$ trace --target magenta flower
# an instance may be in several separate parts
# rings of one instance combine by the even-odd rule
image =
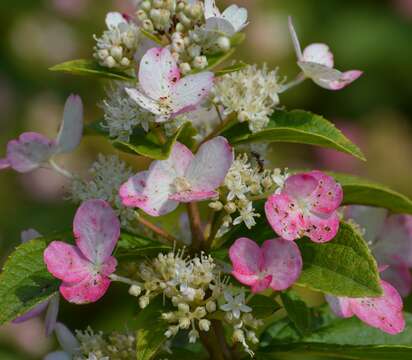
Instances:
[[[291,286],[299,277],[302,269],[302,259],[299,249],[295,243],[279,238],[265,241],[261,248],[253,241],[247,238],[238,238],[229,250],[229,256],[231,260],[233,268],[232,275],[241,283],[250,286],[253,293],[261,292],[268,288],[275,290],[284,290]]]
[[[291,17],[289,17],[289,28],[295,50],[298,60],[298,65],[303,72],[304,76],[313,80],[318,85],[326,89],[333,90],[340,90],[347,86],[361,76],[364,72],[357,70],[342,72],[334,68],[334,56],[327,45],[322,43],[315,43],[308,46],[302,51]]]
[[[154,161],[148,170],[138,173],[121,186],[119,194],[125,206],[140,208],[151,216],[160,216],[171,212],[176,209],[180,202],[186,203],[211,199],[218,195],[216,190],[222,183],[234,159],[233,151],[226,139],[222,137],[217,137],[204,143],[195,155],[184,145],[178,142],[174,145],[168,160]]]
[[[331,240],[337,233],[339,226],[339,218],[337,210],[343,199],[343,194],[341,186],[331,177],[319,171],[311,171],[311,172],[294,175],[287,178],[280,193],[271,195],[267,200],[265,206],[266,217],[274,230],[278,235],[287,240],[295,240],[304,236],[308,236],[313,242],[326,242]]]
[[[60,292],[64,298],[70,302],[80,304],[94,302],[100,299],[106,292],[110,284],[109,276],[114,272],[117,265],[116,259],[111,255],[120,235],[120,223],[115,213],[107,202],[100,200],[89,200],[81,205],[77,211],[74,220],[73,230],[76,240],[76,247],[60,241],[52,241],[44,252],[44,260],[50,273],[57,278],[63,281],[60,287]]]
[[[181,78],[179,68],[175,59],[167,48],[152,48],[146,52],[140,63],[138,78],[139,78],[139,89],[127,88],[126,90],[130,97],[140,106],[155,115],[157,122],[164,122],[177,115],[195,110],[197,106],[209,93],[213,85],[213,80],[214,76],[212,72],[204,72],[186,76]]]
[[[83,128],[83,105],[80,97],[76,95],[71,95],[67,100],[64,109],[63,118],[59,133],[55,140],[51,140],[41,134],[33,132],[27,132],[20,135],[18,139],[10,141],[7,146],[7,155],[5,159],[0,159],[0,170],[5,169],[10,167],[16,171],[22,173],[27,173],[49,162],[54,155],[71,152],[78,146],[81,140]]]
[[[412,291],[412,276],[409,269],[412,268],[412,215],[401,215],[397,214],[388,216],[387,210],[383,209],[364,206],[350,206],[345,209],[345,215],[347,219],[352,219],[362,227],[365,232],[364,237],[371,249],[379,265],[387,268],[381,272],[382,278],[392,284],[404,298]]]
[[[384,294],[380,297],[366,298],[354,298],[325,296],[332,310],[337,316],[345,318],[356,316],[362,321],[370,326],[377,328],[387,333],[394,335],[403,331],[405,326],[405,321],[402,311],[403,307],[402,298],[394,287],[382,279],[381,284]]]

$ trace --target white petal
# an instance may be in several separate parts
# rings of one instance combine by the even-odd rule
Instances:
[[[67,100],[65,104],[62,123],[56,140],[59,153],[67,153],[73,151],[80,143],[82,137],[83,127],[83,105],[82,101],[80,97],[76,95],[71,95]]]
[[[28,229],[21,232],[21,242],[24,243],[33,239],[38,238],[42,236],[37,230],[33,229]]]
[[[327,89],[331,89],[331,84],[339,80],[342,74],[339,70],[333,69],[327,67],[323,65],[311,62],[305,62],[301,61],[303,62],[298,62],[299,67],[300,67],[307,77],[311,78],[315,83],[322,87]]]
[[[106,16],[106,24],[109,29],[114,29],[118,27],[121,23],[127,23],[126,19],[124,17],[121,13],[117,12],[109,12]]]
[[[209,93],[213,85],[214,74],[211,72],[202,72],[197,74],[186,76],[177,82],[176,86],[173,89],[171,96],[171,105],[174,115],[195,110],[197,106]]]
[[[139,91],[139,90],[131,88],[125,88],[125,90],[132,100],[136,102],[139,106],[148,111],[156,115],[161,115],[162,113],[162,109],[158,102],[148,97]]]
[[[220,11],[217,6],[215,0],[205,0],[204,5],[204,11],[205,19],[208,19],[214,17],[220,17],[221,14]]]
[[[78,351],[80,347],[80,345],[78,341],[70,330],[63,324],[58,322],[57,324],[56,322],[55,330],[56,336],[61,347],[64,351],[72,355],[76,354]]]
[[[146,95],[154,100],[158,100],[162,98],[170,97],[171,89],[180,78],[180,72],[175,60],[167,48],[153,48],[148,50],[141,60],[139,70],[139,84]]]
[[[236,33],[236,29],[232,23],[228,20],[224,19],[220,17],[213,17],[206,20],[206,24],[205,27],[206,31],[214,32],[220,34],[225,35],[230,37],[234,35]]]
[[[302,51],[301,48],[299,40],[295,29],[293,23],[292,17],[289,16],[288,21],[289,29],[293,44],[296,54],[298,61],[302,61],[303,59]]]
[[[222,15],[222,18],[227,20],[231,23],[235,30],[235,32],[238,32],[242,30],[247,24],[248,13],[247,9],[239,7],[238,6],[234,4],[225,9]]]
[[[308,62],[320,64],[325,66],[329,68],[333,68],[334,64],[334,59],[333,54],[328,46],[328,45],[320,43],[316,43],[310,45],[304,49],[303,54],[303,61]]]

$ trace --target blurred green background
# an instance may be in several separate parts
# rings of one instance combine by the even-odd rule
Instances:
[[[342,70],[359,69],[365,72],[364,76],[341,92],[330,92],[317,87],[309,81],[281,96],[281,103],[287,108],[303,108],[323,115],[334,122],[363,149],[368,159],[366,164],[332,151],[321,150],[303,146],[277,144],[270,147],[273,166],[326,168],[360,174],[387,184],[412,197],[412,130],[412,0],[248,0],[237,0],[238,4],[250,9],[250,23],[247,29],[247,40],[237,54],[237,58],[249,63],[267,62],[271,67],[278,67],[281,75],[292,79],[298,72],[287,27],[287,16],[292,15],[303,46],[312,42],[326,42],[334,51],[337,68]],[[100,34],[104,27],[104,15],[109,10],[129,11],[134,8],[125,0],[1,0],[0,5],[0,136],[0,156],[4,155],[7,142],[23,131],[37,131],[53,137],[58,129],[64,101],[70,93],[80,93],[86,106],[86,120],[91,121],[102,115],[97,105],[103,94],[103,84],[93,79],[69,76],[49,72],[47,67],[63,61],[78,58],[90,58],[94,42],[92,34]],[[21,230],[34,227],[42,233],[70,229],[75,207],[64,199],[67,183],[60,177],[45,170],[39,170],[29,175],[18,175],[10,170],[0,173],[0,264],[18,243]],[[63,304],[60,319],[72,328],[84,328],[89,324],[100,330],[115,328],[126,329],[136,307],[131,298],[118,291],[122,286],[115,285],[106,297],[96,305],[77,307]],[[42,323],[39,318],[22,325],[8,325],[0,328],[0,359],[40,359],[53,345],[53,340],[43,337]],[[73,171],[84,173],[94,159],[97,152],[108,153],[114,151],[103,140],[86,138],[76,153],[62,158],[62,165]]]

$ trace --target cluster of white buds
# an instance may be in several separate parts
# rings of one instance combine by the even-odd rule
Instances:
[[[110,203],[119,216],[123,226],[128,226],[130,222],[134,220],[136,216],[133,209],[124,207],[118,194],[119,187],[133,175],[133,173],[126,163],[114,155],[110,156],[105,156],[99,153],[97,160],[92,165],[89,170],[91,178],[86,180],[76,177],[72,180],[69,198],[74,202],[78,203],[93,199],[99,199],[104,200]]]
[[[117,23],[111,23],[107,22],[108,29],[104,31],[100,37],[94,36],[96,43],[93,56],[98,61],[100,65],[110,68],[126,69],[131,68],[134,64],[134,56],[138,47],[140,36],[140,31],[138,26],[133,21],[124,19],[124,21]]]
[[[140,21],[144,30],[151,33],[168,33],[174,24],[174,20],[176,13],[176,0],[142,0],[139,5],[136,14],[137,19]]]
[[[232,326],[234,330],[231,341],[241,343],[247,353],[248,352],[252,358],[254,354],[248,343],[257,344],[259,341],[255,332],[256,329],[263,325],[262,321],[255,318],[252,314],[252,307],[247,306],[243,289],[236,292],[230,287],[224,290],[224,295],[225,303],[219,307],[225,312],[225,321]]]
[[[79,341],[80,345],[79,353],[83,355],[75,355],[74,360],[122,360],[134,358],[136,353],[136,337],[132,334],[115,332],[109,335],[105,335],[101,332],[96,333],[89,327],[87,330],[83,331],[76,330],[76,337]]]
[[[217,310],[217,301],[222,296],[224,287],[228,284],[221,280],[220,272],[212,257],[204,254],[191,258],[186,257],[183,250],[166,254],[159,254],[154,260],[141,264],[137,276],[143,283],[143,294],[140,288],[128,291],[139,298],[139,305],[142,309],[147,306],[152,298],[160,294],[170,299],[176,310],[163,313],[162,318],[170,324],[164,336],[171,337],[177,334],[179,330],[190,330],[188,334],[190,343],[196,342],[199,336],[199,331],[208,332],[211,324],[207,316]]]
[[[217,237],[221,236],[229,230],[231,226],[243,223],[250,229],[256,224],[255,218],[261,216],[255,210],[252,201],[262,199],[269,194],[274,192],[282,185],[284,177],[280,169],[269,170],[261,168],[258,163],[254,164],[250,162],[246,153],[238,155],[236,159],[233,163],[224,181],[224,191],[221,192],[221,196],[219,200],[209,203],[209,207],[216,211],[225,211],[225,216],[221,227],[218,232]]]
[[[215,85],[213,92],[214,96],[213,100],[216,104],[223,105],[225,112],[225,116],[233,112],[237,113],[238,119],[241,122],[248,121],[250,131],[255,132],[260,131],[268,125],[270,116],[279,102],[278,94],[281,88],[281,84],[277,74],[277,70],[269,70],[265,64],[260,70],[256,65],[246,67],[236,72],[229,73],[219,78]]]
[[[125,92],[125,88],[134,86],[126,82],[113,82],[106,90],[106,97],[103,101],[101,106],[104,111],[104,120],[103,127],[108,129],[111,138],[115,138],[121,141],[129,141],[130,136],[133,132],[134,128],[139,125],[146,131],[148,131],[150,124],[154,122],[154,114],[144,110],[133,101]]]

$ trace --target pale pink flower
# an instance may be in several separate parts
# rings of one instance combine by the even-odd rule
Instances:
[[[261,292],[270,287],[274,290],[278,291],[287,289],[299,278],[302,267],[302,259],[299,249],[295,243],[279,238],[265,241],[261,248],[253,241],[247,238],[238,238],[229,250],[229,256],[231,260],[233,268],[232,275],[241,283],[250,286],[253,293]]]
[[[283,187],[279,193],[271,195],[267,200],[265,207],[266,216],[271,226],[278,235],[287,240],[295,240],[304,236],[308,237],[313,241],[322,243],[329,241],[335,237],[339,227],[339,217],[336,210],[341,204],[343,197],[342,187],[331,177],[319,171],[311,171],[311,172],[292,175],[287,178]]]
[[[334,56],[327,44],[319,43],[315,43],[308,46],[302,51],[291,17],[289,17],[289,28],[295,50],[298,60],[298,65],[301,69],[306,77],[311,79],[318,85],[326,89],[333,90],[340,90],[347,86],[361,76],[364,72],[357,70],[353,70],[342,72],[334,68]]]
[[[334,297],[327,294],[326,299],[331,307],[332,311],[339,317],[348,318],[355,315],[362,321],[370,326],[377,328],[387,333],[394,335],[403,331],[405,326],[405,322],[402,310],[403,304],[401,297],[395,288],[384,280],[381,280],[381,284],[384,294],[379,297],[350,298],[344,297]]]
[[[59,241],[52,241],[44,252],[44,260],[50,273],[57,278],[63,281],[60,287],[60,292],[64,298],[70,302],[80,304],[94,302],[100,299],[106,292],[110,284],[109,276],[114,272],[117,265],[116,259],[111,255],[120,235],[120,223],[115,213],[107,202],[100,200],[89,200],[81,205],[77,211],[74,219],[73,230],[76,241],[76,246]]]
[[[412,276],[409,269],[412,268],[412,215],[406,215],[396,214],[388,216],[388,213],[386,209],[363,206],[350,206],[345,209],[345,217],[353,220],[363,228],[364,232],[364,237],[371,249],[379,265],[388,267],[382,271],[381,275],[383,279],[391,283],[404,298],[412,291]]]
[[[212,72],[203,72],[181,78],[179,68],[169,49],[165,48],[152,48],[146,52],[140,63],[138,76],[139,80],[139,89],[130,88],[126,88],[126,91],[135,102],[144,109],[156,115],[156,122],[164,122],[177,115],[195,110],[197,106],[209,93],[213,85],[213,80],[214,76]]]
[[[221,13],[216,4],[215,0],[205,0],[204,9],[204,13],[206,21],[205,27],[207,31],[211,31],[229,36],[230,37],[244,29],[247,25],[248,12],[246,8],[241,8],[234,4],[227,8]]]
[[[62,124],[56,139],[52,140],[39,133],[31,132],[27,132],[20,135],[18,139],[10,141],[7,146],[7,154],[6,158],[0,160],[0,169],[11,168],[20,173],[27,173],[49,162],[54,155],[71,152],[78,146],[81,140],[83,127],[83,106],[80,97],[76,95],[71,95],[67,100],[64,109]]]
[[[160,216],[171,212],[176,209],[180,202],[185,203],[206,200],[218,196],[216,189],[221,185],[234,159],[233,151],[226,139],[222,137],[217,137],[202,144],[195,156],[186,146],[178,142],[174,145],[168,160],[154,161],[148,170],[138,173],[121,186],[119,194],[125,206],[140,208],[148,214],[154,216]]]

